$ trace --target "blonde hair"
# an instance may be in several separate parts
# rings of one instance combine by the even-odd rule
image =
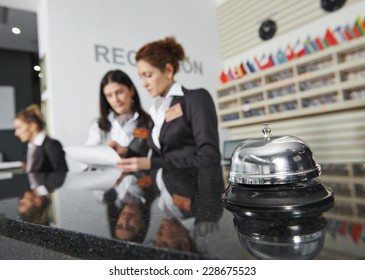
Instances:
[[[30,123],[35,123],[40,131],[44,130],[46,125],[45,121],[41,112],[39,105],[35,104],[33,104],[17,113],[17,114],[14,119],[18,119],[23,121],[29,124]]]

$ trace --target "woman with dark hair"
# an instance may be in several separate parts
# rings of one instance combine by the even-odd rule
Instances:
[[[140,156],[146,156],[148,151],[146,140],[149,134],[148,128],[150,121],[149,115],[143,110],[137,90],[129,76],[121,70],[112,70],[105,74],[100,84],[100,99],[99,103],[100,117],[91,125],[86,143],[89,146],[106,144],[116,150],[121,157]]]
[[[140,172],[130,175],[124,175],[118,180],[113,188],[104,193],[103,200],[107,207],[108,220],[111,234],[111,236],[118,239],[140,243],[144,241],[147,232],[149,227],[150,219],[150,211],[151,205],[156,195],[157,191],[152,184],[152,180],[149,174]]]
[[[23,142],[28,144],[26,166],[26,172],[64,172],[69,170],[65,159],[65,153],[61,144],[58,140],[53,139],[46,135],[45,131],[46,123],[43,117],[39,105],[33,104],[17,114],[14,120],[15,132],[15,136],[19,138]]]
[[[123,159],[116,165],[125,171],[131,171],[160,168],[180,168],[206,166],[220,166],[220,159],[219,142],[217,124],[217,117],[214,104],[211,96],[204,88],[189,90],[173,80],[179,69],[179,62],[185,58],[185,54],[181,45],[173,37],[169,37],[164,39],[146,44],[136,54],[136,66],[144,86],[152,97],[156,98],[155,104],[150,108],[150,114],[154,124],[148,142],[152,152],[152,158],[143,157]]]

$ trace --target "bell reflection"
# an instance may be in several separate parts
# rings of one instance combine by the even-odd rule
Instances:
[[[319,254],[323,247],[325,239],[325,234],[327,226],[327,221],[323,216],[300,219],[296,219],[283,221],[279,220],[262,220],[245,216],[234,215],[234,224],[237,231],[240,242],[245,249],[253,256],[258,259],[275,260],[296,260],[313,259]]]

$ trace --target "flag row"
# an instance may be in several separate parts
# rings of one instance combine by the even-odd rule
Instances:
[[[226,71],[222,70],[220,77],[221,84],[234,80],[242,78],[246,75],[254,73],[285,63],[294,59],[320,51],[329,47],[337,45],[360,37],[365,35],[365,18],[358,16],[353,24],[347,24],[343,26],[339,26],[333,29],[327,28],[324,35],[313,38],[309,35],[305,40],[299,39],[293,44],[288,44],[286,48],[280,48],[275,52],[268,54],[264,54],[260,56],[255,56],[240,63],[237,66],[231,67]]]

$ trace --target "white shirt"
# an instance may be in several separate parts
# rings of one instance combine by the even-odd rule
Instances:
[[[44,141],[46,136],[45,132],[42,131],[37,134],[32,142],[28,142],[27,156],[27,160],[26,171],[29,172],[30,172],[31,169],[33,164],[34,154],[35,148],[42,145]]]
[[[161,148],[161,144],[160,146],[159,138],[162,126],[165,120],[165,115],[166,111],[170,108],[171,103],[174,96],[184,96],[184,94],[182,90],[182,85],[176,82],[174,82],[171,86],[168,92],[165,97],[160,97],[156,100],[155,104],[151,107],[149,112],[152,119],[154,123],[154,126],[151,133],[151,136],[154,143],[160,150]]]
[[[46,136],[45,132],[42,131],[38,133],[32,142],[28,142],[28,148],[32,146],[33,145],[37,146],[41,146],[42,145],[44,141]]]
[[[173,218],[177,219],[187,230],[191,231],[194,227],[195,222],[196,218],[192,217],[184,219],[184,217],[180,209],[174,204],[173,199],[171,195],[167,189],[162,177],[163,171],[162,167],[157,171],[156,178],[156,183],[161,193],[159,198],[158,201],[158,206],[160,209],[164,211],[166,217],[170,219]]]
[[[99,127],[97,121],[93,122],[89,129],[88,138],[85,145],[91,146],[105,144],[109,140],[113,140],[117,142],[120,146],[124,147],[128,146],[134,137],[133,134],[135,129],[137,125],[137,120],[139,115],[136,111],[131,119],[129,119],[122,127],[119,123],[114,112],[110,112],[108,115],[108,118],[111,123],[111,129],[109,133],[103,132]]]

